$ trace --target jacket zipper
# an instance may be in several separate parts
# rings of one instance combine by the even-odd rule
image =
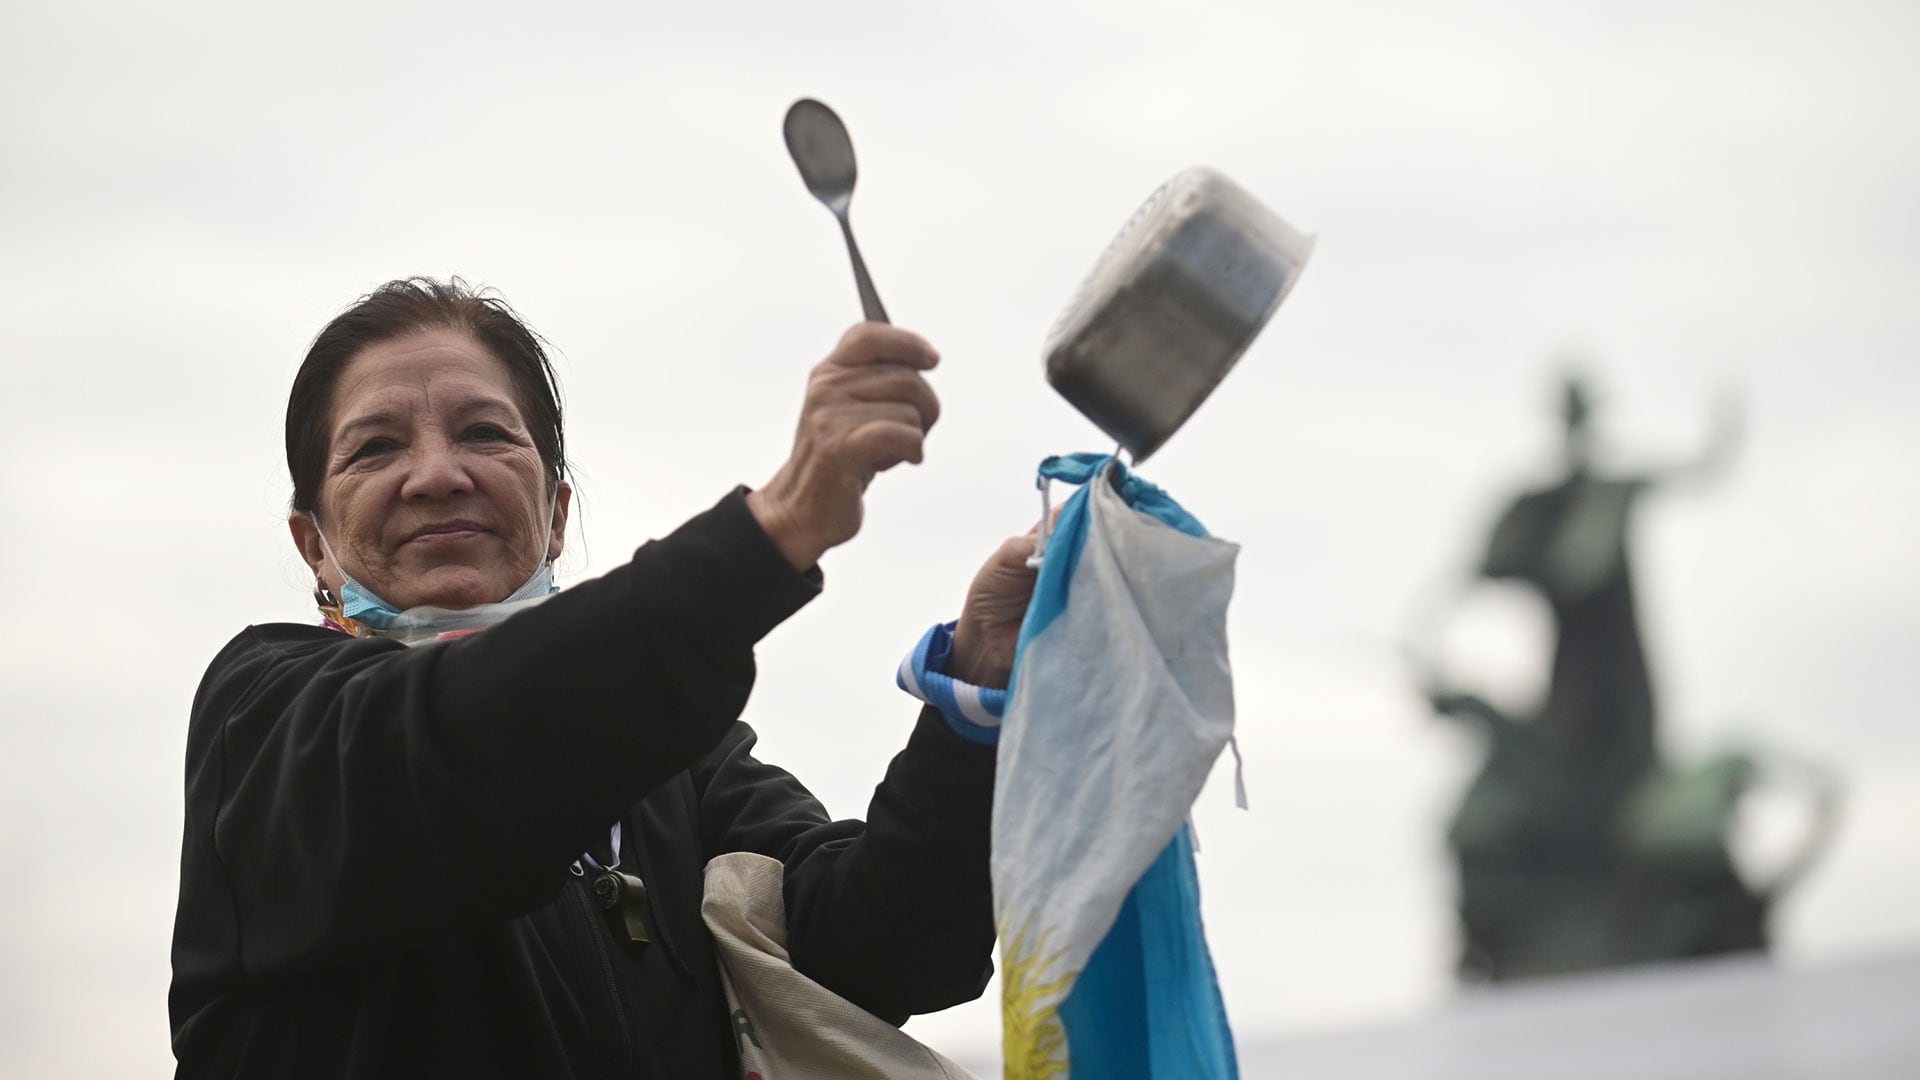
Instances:
[[[640,1054],[632,1019],[627,1006],[626,995],[615,972],[600,913],[589,894],[584,880],[576,878],[570,890],[576,898],[576,905],[584,917],[586,932],[593,942],[594,951],[613,1006],[621,1042],[626,1052],[624,1074],[630,1075],[637,1071]]]

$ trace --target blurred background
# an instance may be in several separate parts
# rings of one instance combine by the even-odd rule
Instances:
[[[0,1075],[159,1075],[171,1068],[166,1011],[187,710],[205,662],[245,623],[311,619],[310,582],[288,539],[280,427],[289,380],[313,332],[354,297],[395,275],[458,275],[497,287],[558,349],[580,492],[561,583],[600,574],[739,483],[760,484],[784,459],[806,372],[859,312],[838,233],[787,160],[779,121],[795,97],[821,97],[848,121],[862,167],[852,218],[893,319],[937,343],[944,414],[924,465],[879,480],[863,534],[826,558],[827,592],[765,642],[749,721],[836,815],[857,816],[916,713],[891,671],[928,623],[951,617],[979,560],[1038,513],[1031,473],[1040,456],[1110,445],[1043,382],[1045,331],[1112,234],[1156,185],[1190,164],[1216,166],[1320,242],[1298,288],[1219,392],[1143,471],[1243,550],[1230,625],[1250,811],[1236,812],[1223,768],[1195,807],[1206,918],[1230,1015],[1243,1045],[1420,1015],[1450,998],[1457,944],[1443,828],[1481,753],[1464,729],[1433,717],[1402,647],[1423,632],[1455,678],[1519,709],[1542,694],[1553,633],[1544,606],[1522,588],[1482,586],[1447,607],[1506,498],[1558,470],[1558,377],[1574,361],[1593,380],[1600,461],[1625,469],[1697,454],[1716,400],[1739,399],[1746,433],[1716,485],[1654,496],[1633,525],[1637,583],[1668,752],[1686,758],[1739,739],[1787,748],[1842,775],[1847,798],[1832,851],[1775,919],[1781,963],[1818,968],[1920,947],[1920,560],[1920,365],[1920,122],[1920,11],[1908,4],[1396,3],[727,4],[136,5],[16,0],[0,6],[0,342],[8,418],[0,428],[0,882]],[[921,1038],[973,1063],[997,1060],[997,986],[981,1002],[912,1023]]]

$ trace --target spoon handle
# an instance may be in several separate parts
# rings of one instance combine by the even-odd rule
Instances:
[[[890,321],[873,285],[851,229],[847,215],[836,214],[846,241],[865,318],[869,321],[885,324]]]

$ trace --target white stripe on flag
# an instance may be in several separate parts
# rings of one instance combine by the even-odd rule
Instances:
[[[920,685],[914,673],[915,660],[919,652],[917,648],[903,659],[899,669],[898,676],[902,685],[911,695],[924,701],[929,700],[925,692]]]
[[[998,727],[1001,723],[1000,718],[993,715],[981,702],[979,688],[973,685],[955,680],[953,684],[954,694],[958,708],[964,717],[973,724],[984,727]]]

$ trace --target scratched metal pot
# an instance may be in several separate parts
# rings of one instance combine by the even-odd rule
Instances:
[[[1141,462],[1155,452],[1200,406],[1257,336],[1294,283],[1313,247],[1313,238],[1294,229],[1231,180],[1211,169],[1195,168],[1181,172],[1152,195],[1115,238],[1052,331],[1046,348],[1048,380],[1063,396]]]

